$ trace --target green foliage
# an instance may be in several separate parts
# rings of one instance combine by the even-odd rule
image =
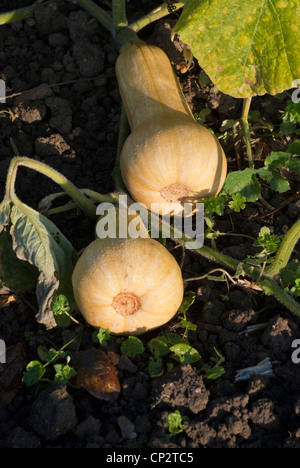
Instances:
[[[64,326],[69,325],[70,320],[72,320],[77,323],[79,323],[72,317],[71,312],[71,307],[67,298],[64,294],[56,294],[53,299],[51,303],[51,310],[55,319],[56,323],[61,326]]]
[[[0,276],[2,283],[13,290],[17,293],[34,289],[38,276],[38,270],[32,265],[25,261],[18,259],[12,248],[12,239],[9,233],[9,228],[7,225],[0,234]]]
[[[214,349],[214,350],[217,356],[215,358],[214,356],[210,357],[210,359],[214,364],[210,365],[206,364],[201,367],[201,372],[205,378],[212,380],[215,380],[223,375],[225,371],[223,367],[221,365],[225,360],[225,359],[219,351],[215,348]]]
[[[129,336],[122,342],[121,347],[121,352],[129,357],[134,357],[139,354],[142,354],[145,350],[143,342],[137,337],[133,336]]]
[[[300,279],[300,262],[297,260],[291,262],[290,263],[289,261],[285,268],[281,271],[280,275],[281,283],[284,288],[286,288],[294,284],[299,277]]]
[[[296,278],[295,283],[295,285],[291,287],[290,292],[293,296],[298,297],[300,297],[300,278]]]
[[[215,214],[221,216],[224,214],[225,206],[226,201],[227,202],[228,198],[227,194],[223,192],[221,192],[218,196],[214,196],[206,198],[204,201],[205,217],[210,217]]]
[[[174,412],[169,414],[167,418],[168,425],[168,429],[171,436],[177,435],[178,434],[184,431],[185,428],[183,423],[185,422],[189,422],[189,418],[186,416],[182,416],[179,411],[180,410],[175,410]]]
[[[295,103],[291,100],[289,100],[284,111],[282,111],[282,122],[280,126],[280,132],[287,135],[295,133],[299,135],[300,135],[300,129],[299,131],[300,121],[300,102],[296,103]]]
[[[190,345],[186,343],[179,343],[170,347],[170,350],[172,354],[172,358],[181,363],[182,364],[192,364],[198,362],[201,358],[201,356],[197,350]]]
[[[51,309],[54,314],[54,316],[58,316],[66,314],[68,314],[70,310],[70,307],[68,299],[62,294],[60,294],[55,296],[51,304]]]
[[[95,332],[96,338],[99,343],[104,347],[106,347],[111,336],[110,332],[108,329],[100,328],[99,330]]]
[[[22,380],[25,384],[27,386],[31,386],[41,380],[45,373],[45,368],[43,364],[36,360],[29,362],[27,366],[26,365],[26,370],[23,376]]]
[[[196,298],[196,295],[194,291],[186,291],[182,303],[179,309],[179,312],[183,314],[183,317],[180,322],[182,328],[186,329],[186,331],[189,330],[196,330],[196,325],[187,320],[187,318],[186,314],[188,310],[194,302]]]
[[[245,209],[246,205],[246,197],[243,196],[239,193],[232,195],[232,199],[233,200],[229,201],[229,208],[236,212],[240,212],[240,211]]]
[[[205,125],[205,123],[207,116],[211,114],[211,110],[207,108],[204,108],[197,113],[194,116],[197,122],[202,125]]]
[[[39,274],[37,281],[36,289],[39,306],[39,311],[38,318],[40,322],[49,325],[55,325],[55,323],[52,312],[49,308],[49,302],[53,300],[55,294],[64,294],[72,304],[72,309],[76,308],[71,281],[72,272],[78,256],[70,243],[54,224],[48,219],[25,204],[11,205],[6,201],[1,203],[0,208],[0,233],[6,226],[10,226],[10,234],[11,238],[14,243],[14,250],[16,257],[24,263],[28,262]]]
[[[267,93],[273,95],[291,88],[293,81],[299,78],[300,29],[299,25],[300,9],[298,0],[284,0],[273,2],[250,0],[246,2],[242,0],[186,0],[182,13],[175,27],[174,32],[179,34],[182,41],[190,46],[201,67],[221,92],[228,94],[237,98],[243,98]]]
[[[68,364],[59,363],[54,365],[55,374],[54,378],[54,382],[59,382],[63,384],[68,384],[71,378],[75,376],[76,376],[77,373],[75,369],[69,366]]]
[[[262,249],[263,254],[270,255],[274,254],[277,251],[280,244],[280,239],[271,234],[269,228],[265,226],[263,226],[260,230],[257,240],[254,242],[254,246],[261,247]]]
[[[26,386],[31,386],[40,382],[46,381],[47,382],[60,382],[64,384],[68,384],[71,378],[76,375],[76,370],[69,366],[69,358],[68,353],[64,350],[73,340],[58,350],[51,348],[47,349],[44,345],[37,348],[37,353],[40,360],[34,360],[28,363],[23,374],[22,380]],[[44,378],[47,367],[51,364],[53,364],[54,375],[50,378]],[[62,363],[55,364],[58,361],[66,361]]]
[[[253,255],[249,255],[239,264],[234,277],[237,278],[242,277],[249,274],[253,274],[256,270],[256,276],[259,272],[259,277],[261,276],[264,270],[266,265],[274,262],[274,255],[277,252],[281,242],[281,239],[271,234],[270,230],[267,226],[263,226],[260,230],[256,240],[254,241],[253,246],[258,248],[258,252]]]

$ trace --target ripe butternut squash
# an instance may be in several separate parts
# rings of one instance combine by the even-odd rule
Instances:
[[[116,62],[116,75],[121,96],[127,115],[131,131],[122,149],[120,157],[120,167],[123,180],[130,194],[137,202],[145,204],[148,209],[161,214],[178,214],[182,212],[182,202],[199,201],[207,197],[217,195],[220,191],[226,178],[227,166],[225,154],[217,139],[207,128],[197,123],[185,99],[178,80],[167,55],[158,47],[134,40],[124,47]]]
[[[162,325],[169,321],[176,313],[180,306],[183,296],[184,287],[180,268],[175,259],[165,247],[154,239],[141,237],[136,239],[128,238],[123,239],[117,238],[96,239],[85,249],[76,264],[73,272],[72,279],[74,294],[78,307],[86,321],[94,327],[109,329],[113,334],[130,335],[139,335]]]

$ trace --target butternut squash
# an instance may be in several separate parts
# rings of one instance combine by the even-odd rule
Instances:
[[[76,264],[73,272],[72,279],[74,294],[78,307],[86,321],[92,326],[109,329],[113,334],[130,335],[139,335],[167,323],[176,313],[180,306],[183,296],[184,287],[180,268],[175,259],[165,247],[153,238],[134,238],[118,239],[96,239],[85,249]]]
[[[207,128],[197,123],[185,99],[178,80],[167,55],[158,47],[134,40],[124,47],[116,62],[116,74],[121,97],[125,107],[131,131],[121,151],[120,164],[122,178],[130,194],[137,202],[142,203],[150,210],[162,214],[178,214],[182,212],[184,201],[200,201],[207,197],[217,195],[221,190],[226,177],[227,167],[225,154],[217,139]]]

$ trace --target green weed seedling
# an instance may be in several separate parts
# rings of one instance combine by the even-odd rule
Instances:
[[[162,440],[167,442],[168,441],[173,437],[181,433],[185,430],[184,422],[188,422],[190,421],[188,417],[189,416],[182,416],[179,410],[175,410],[172,414],[171,412],[167,417],[168,427],[169,434],[165,434],[162,439]]]
[[[65,384],[69,383],[70,379],[76,375],[76,370],[69,365],[70,359],[68,352],[64,350],[74,341],[75,338],[60,349],[56,350],[53,348],[47,349],[42,346],[38,347],[37,352],[40,359],[29,362],[23,375],[22,380],[26,386],[31,386],[35,384],[44,382],[48,383],[57,382]],[[53,371],[54,375],[52,379],[44,377],[47,367],[53,364]],[[64,361],[63,363],[59,363],[56,361]]]
[[[206,379],[215,380],[220,377],[224,374],[225,370],[221,365],[225,360],[224,356],[215,348],[214,349],[214,350],[217,356],[215,358],[214,356],[210,357],[210,360],[215,364],[209,365],[211,364],[206,364],[202,366],[200,372]]]

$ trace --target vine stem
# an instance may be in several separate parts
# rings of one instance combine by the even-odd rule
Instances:
[[[288,309],[293,313],[294,313],[296,317],[300,319],[300,304],[294,300],[292,296],[286,293],[273,279],[267,279],[267,278],[260,282],[264,289],[268,291],[268,295],[272,294],[274,297]]]
[[[27,7],[17,9],[6,12],[0,14],[0,25],[8,24],[10,23],[17,22],[30,17],[33,15],[34,11],[38,9],[46,6],[51,3],[58,3],[62,0],[50,0],[42,4],[36,2],[31,5]]]
[[[113,21],[113,25],[114,31],[116,31],[122,27],[123,27],[127,26],[126,5],[126,1],[124,0],[112,0]]]
[[[266,276],[272,278],[279,274],[282,269],[285,268],[296,245],[300,238],[300,220],[298,220],[289,230],[285,235],[276,254],[274,262],[266,268]]]
[[[113,20],[111,16],[107,12],[97,5],[91,0],[76,0],[77,5],[78,4],[87,11],[93,16],[114,36],[114,29]]]
[[[300,304],[284,291],[270,275],[277,272],[287,264],[293,249],[300,236],[300,219],[292,227],[285,236],[283,240],[274,264],[272,264],[274,271],[266,269],[262,273],[260,268],[255,268],[250,272],[248,265],[221,253],[204,245],[200,248],[190,250],[199,254],[205,258],[221,265],[226,268],[236,271],[239,266],[242,266],[245,275],[249,276],[257,283],[259,278],[259,284],[273,296],[289,310],[293,313],[300,319]],[[172,239],[178,244],[185,244],[192,240],[187,238],[181,233],[181,237],[179,234],[173,227],[168,225]],[[165,222],[162,218],[161,223],[164,224]]]
[[[129,26],[134,32],[138,32],[146,26],[157,20],[162,18],[170,14],[168,9],[168,5],[165,1],[164,3],[136,21],[130,24]],[[174,11],[181,9],[184,5],[184,3],[185,2],[181,1],[174,4],[175,9]]]
[[[81,193],[81,191],[64,176],[53,168],[41,162],[25,157],[14,157],[11,161],[8,172],[6,183],[6,189],[5,198],[10,201],[16,204],[20,204],[20,201],[15,193],[15,185],[18,167],[23,166],[32,169],[48,177],[60,186],[77,204],[86,214],[94,219],[97,219],[95,205]]]
[[[243,99],[243,105],[241,118],[241,122],[244,134],[247,154],[249,166],[252,169],[254,169],[254,163],[250,137],[249,122],[248,123],[249,112],[251,104],[252,98],[248,97]]]

